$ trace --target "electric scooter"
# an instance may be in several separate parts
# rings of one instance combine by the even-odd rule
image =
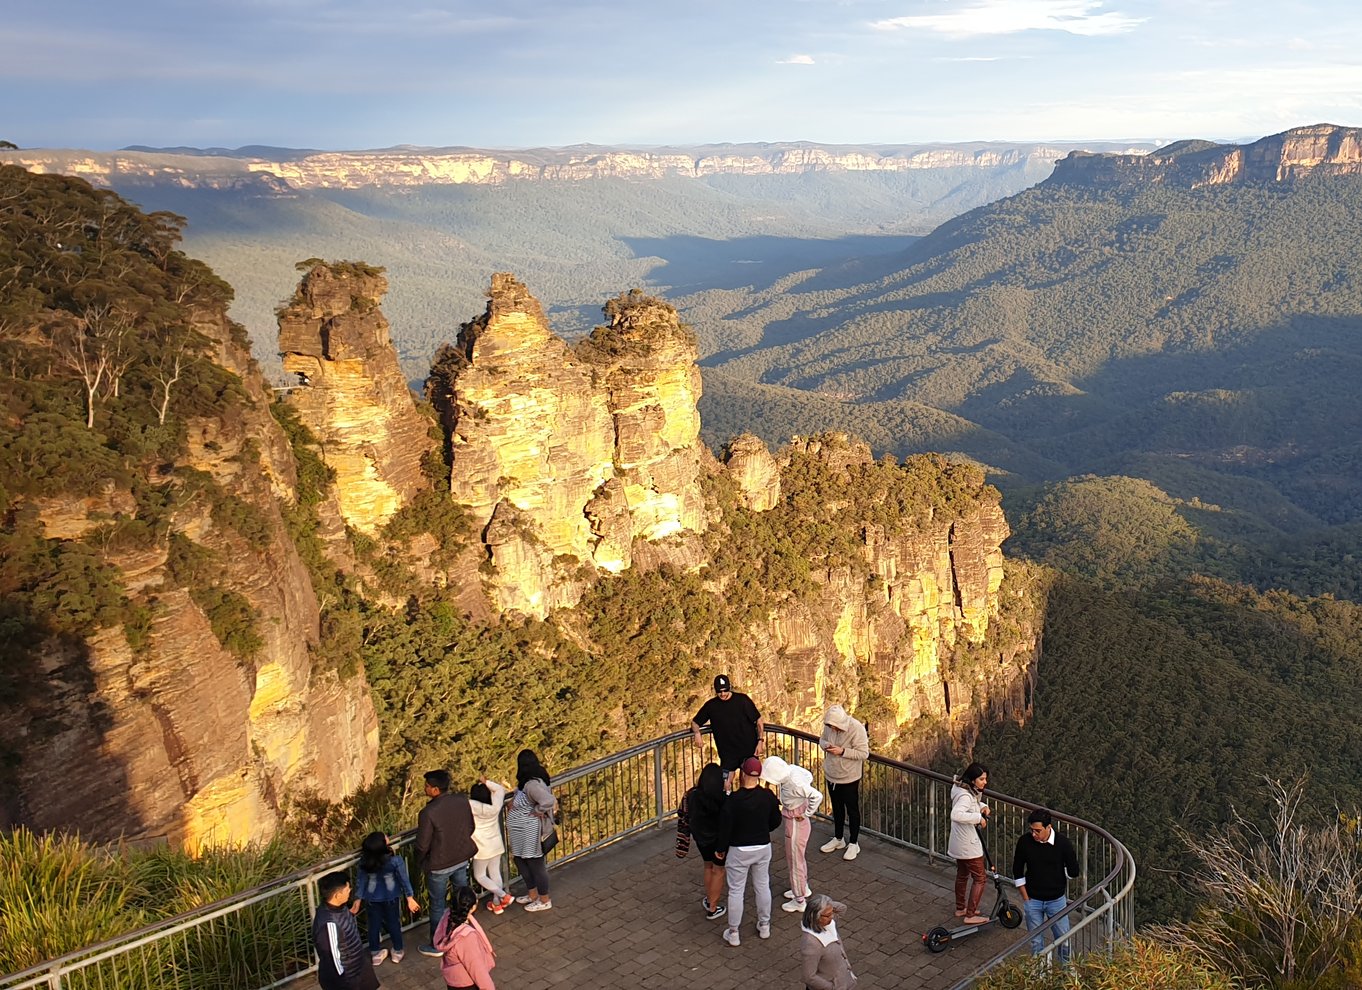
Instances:
[[[1016,929],[1024,919],[1021,909],[1010,901],[1005,892],[1005,887],[1013,884],[1010,879],[1000,874],[994,867],[981,831],[981,837],[986,865],[986,874],[994,884],[996,897],[995,904],[987,922],[953,928],[938,926],[923,934],[922,941],[931,952],[936,953],[944,951],[952,941],[974,934],[996,922],[1009,929]]]

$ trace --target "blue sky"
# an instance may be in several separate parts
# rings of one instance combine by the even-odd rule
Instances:
[[[350,150],[404,144],[518,148],[582,143],[650,145],[734,141],[922,143],[931,141],[1252,138],[1306,123],[1362,124],[1362,3],[1277,0],[911,0],[507,0],[364,3],[346,0],[7,0],[0,38],[0,137],[27,147],[116,148],[130,144],[220,146],[263,144]]]

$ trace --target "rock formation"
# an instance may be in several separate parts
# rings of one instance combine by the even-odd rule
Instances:
[[[1049,181],[1056,184],[1092,187],[1124,187],[1163,183],[1185,189],[1236,183],[1271,183],[1291,181],[1311,175],[1362,175],[1362,129],[1323,124],[1290,129],[1245,145],[1225,145],[1202,141],[1179,141],[1146,155],[1098,154],[1074,151],[1058,163]]]
[[[380,270],[357,264],[316,262],[304,275],[293,300],[279,315],[279,347],[286,371],[297,376],[300,385],[289,393],[288,401],[321,442],[323,459],[336,473],[336,491],[345,524],[372,536],[413,495],[424,486],[420,457],[434,445],[427,435],[430,423],[419,414],[400,370],[379,303],[388,286]]]
[[[747,507],[755,511],[765,511],[775,506],[779,501],[781,493],[779,465],[762,440],[751,434],[744,434],[730,441],[725,451],[724,464],[743,495]]]
[[[679,327],[673,308],[649,300],[617,312],[609,327],[599,328],[576,352],[551,332],[538,302],[511,275],[494,275],[486,313],[463,327],[457,345],[458,360],[436,402],[451,432],[451,491],[455,501],[468,510],[490,556],[489,590],[499,610],[538,616],[574,604],[597,571],[617,573],[631,565],[633,540],[656,541],[703,529],[705,518],[698,484],[699,382],[694,341]]]

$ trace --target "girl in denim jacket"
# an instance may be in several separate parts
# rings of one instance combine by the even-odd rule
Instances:
[[[419,908],[404,860],[393,851],[386,835],[382,832],[372,832],[362,842],[355,895],[352,913],[358,913],[361,904],[367,905],[368,942],[374,965],[378,965],[388,958],[388,950],[379,948],[383,929],[387,930],[391,940],[393,963],[401,963],[404,953],[400,898],[405,895],[408,910],[416,914]]]

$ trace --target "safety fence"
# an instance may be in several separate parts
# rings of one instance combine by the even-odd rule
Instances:
[[[0,990],[262,990],[283,986],[316,968],[309,925],[318,904],[317,883],[327,872],[354,869],[358,857],[349,853],[213,904],[0,979]],[[551,867],[591,854],[636,833],[658,827],[673,819],[681,798],[713,755],[709,743],[696,748],[689,732],[678,732],[622,751],[557,776],[552,785],[559,802],[559,843],[548,858]],[[862,832],[943,861],[950,830],[950,777],[874,755],[868,760],[861,788]],[[1133,904],[1134,863],[1121,843],[1096,826],[1055,812],[1056,824],[1073,841],[1082,870],[1067,915],[1074,924],[1063,942],[1079,953],[1102,950],[1134,931]],[[992,814],[984,837],[995,862],[1006,872],[1011,860],[1010,844],[1022,832],[1033,805],[988,792]],[[767,726],[766,751],[811,769],[822,767],[816,736],[778,726]],[[393,845],[407,858],[419,896],[422,877],[414,862],[414,831],[395,838]],[[1028,948],[1025,935],[983,966],[975,975]]]

